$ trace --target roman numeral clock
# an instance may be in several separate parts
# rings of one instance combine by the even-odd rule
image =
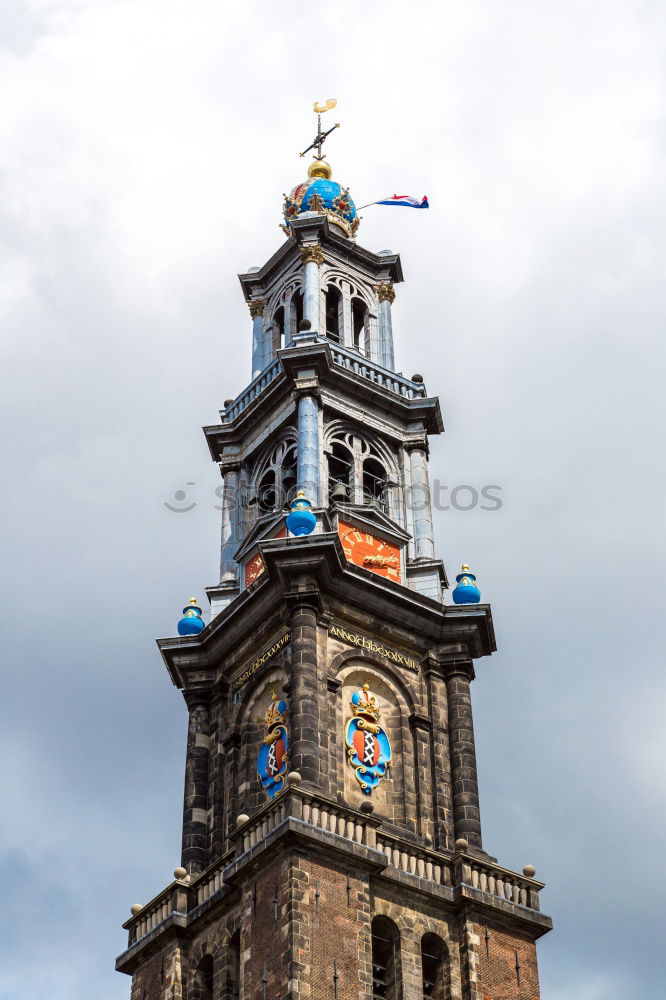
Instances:
[[[384,537],[375,530],[370,530],[365,526],[339,519],[337,528],[346,558],[351,563],[387,579],[400,583],[402,578],[401,570],[402,560],[401,545]]]

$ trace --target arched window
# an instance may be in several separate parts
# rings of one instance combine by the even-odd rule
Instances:
[[[450,995],[449,988],[449,975],[448,952],[446,945],[440,937],[433,933],[426,933],[421,940],[422,959],[423,993],[424,1000],[449,1000]]]
[[[261,512],[266,513],[274,510],[276,506],[276,481],[275,470],[271,468],[265,472],[258,486],[256,497],[257,503]]]
[[[257,481],[255,497],[249,502],[258,504],[260,514],[268,513],[282,509],[285,504],[293,498],[296,481],[297,459],[296,444],[292,441],[283,441],[273,449],[266,461],[260,469],[259,477]]]
[[[365,353],[365,335],[368,316],[368,309],[364,301],[357,297],[352,298],[352,330],[353,344],[356,349]]]
[[[350,450],[339,442],[334,442],[328,458],[328,485],[329,503],[343,503],[353,501],[353,456]]]
[[[297,473],[297,450],[295,445],[293,445],[285,451],[280,469],[280,474],[281,496],[278,498],[281,502],[282,506],[294,499]]]
[[[372,952],[373,1000],[398,1000],[402,997],[400,966],[400,937],[398,929],[394,922],[383,916],[374,917],[371,924],[372,944]]]
[[[291,300],[291,326],[292,340],[293,338],[293,334],[298,330],[300,321],[303,319],[303,296],[300,289],[296,289],[293,293]]]
[[[272,322],[273,330],[273,342],[276,350],[285,346],[285,311],[284,306],[280,306],[274,313]]]
[[[192,991],[194,1000],[213,1000],[214,973],[213,958],[211,955],[205,955],[199,963],[196,969]]]
[[[326,292],[325,303],[326,331],[326,336],[337,343],[341,343],[342,317],[342,295],[340,290],[333,285],[329,285]]]
[[[387,479],[386,472],[382,464],[372,456],[365,459],[363,466],[363,503],[372,504],[385,511],[388,509],[387,496]]]
[[[356,504],[373,504],[394,518],[399,509],[398,504],[399,497],[396,491],[400,487],[395,460],[387,449],[369,435],[363,435],[341,428],[326,434],[326,450],[328,462],[328,504],[338,501]]]
[[[237,930],[231,938],[228,945],[225,990],[223,1000],[240,1000],[240,986],[241,978],[240,957],[241,953],[240,946],[240,930]]]

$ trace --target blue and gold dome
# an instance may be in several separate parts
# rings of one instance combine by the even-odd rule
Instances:
[[[285,233],[289,234],[291,222],[305,212],[314,212],[326,215],[331,223],[339,227],[347,237],[351,238],[355,236],[359,223],[355,206],[348,189],[331,179],[332,173],[330,165],[322,160],[314,160],[308,171],[308,180],[296,186],[285,198],[283,209]]]

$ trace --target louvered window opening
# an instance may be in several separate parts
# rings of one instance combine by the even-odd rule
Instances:
[[[395,989],[395,971],[396,967],[395,942],[373,933],[372,940],[373,1000],[395,1000],[397,995]]]

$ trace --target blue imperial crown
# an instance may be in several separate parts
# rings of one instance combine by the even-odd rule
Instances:
[[[332,171],[330,165],[322,160],[314,160],[308,171],[308,180],[294,187],[289,195],[285,195],[283,210],[285,231],[288,235],[291,222],[304,212],[315,212],[326,215],[332,223],[340,228],[348,238],[354,238],[359,224],[356,208],[347,188],[342,187],[338,182],[331,180]]]

